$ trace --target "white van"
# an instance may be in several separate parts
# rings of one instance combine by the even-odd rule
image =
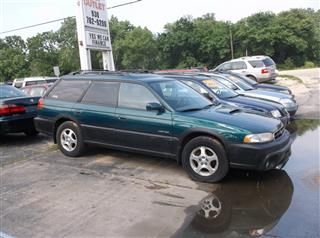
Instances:
[[[18,78],[14,80],[12,86],[13,86],[17,88],[21,88],[27,86],[38,84],[54,83],[58,78],[56,77],[29,77],[25,78]]]

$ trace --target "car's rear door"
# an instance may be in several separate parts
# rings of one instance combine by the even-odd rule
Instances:
[[[83,97],[80,102],[76,103],[73,108],[76,115],[77,119],[81,126],[83,134],[84,140],[88,142],[92,142],[104,144],[117,144],[117,138],[116,140],[117,132],[114,130],[117,119],[115,114],[115,110],[117,102],[119,86],[119,82],[93,81]]]
[[[116,112],[118,119],[117,126],[119,135],[121,135],[120,145],[141,150],[156,152],[163,154],[172,155],[174,154],[173,149],[177,141],[172,136],[172,116],[171,112],[165,109],[163,112],[155,111],[147,111],[146,107],[148,103],[160,103],[158,99],[150,90],[150,89],[142,85],[134,83],[120,83],[118,105]]]

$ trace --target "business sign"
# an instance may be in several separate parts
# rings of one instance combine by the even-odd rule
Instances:
[[[83,0],[84,26],[85,24],[85,26],[97,29],[101,29],[103,30],[108,31],[107,16],[106,6],[104,1],[102,0]]]
[[[109,34],[95,32],[91,31],[86,31],[86,43],[88,48],[103,49],[110,49],[111,47],[110,39],[108,35]]]
[[[114,66],[110,36],[106,3],[105,4],[105,0],[78,0],[77,28],[78,36],[80,57],[81,65],[81,69],[91,69],[90,49],[102,51],[102,53],[104,64],[104,68],[110,70],[114,70]]]

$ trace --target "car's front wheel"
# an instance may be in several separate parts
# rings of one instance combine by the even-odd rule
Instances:
[[[77,124],[71,121],[68,121],[63,123],[59,126],[56,134],[56,138],[59,148],[62,152],[64,154],[68,156],[75,157],[80,156],[83,152],[84,148],[84,144],[82,136],[80,129]]]
[[[221,180],[225,177],[229,170],[229,166],[225,150],[224,149],[220,142],[215,139],[205,136],[199,136],[189,141],[185,146],[182,153],[182,163],[184,168],[192,179],[199,181],[206,182],[217,182]]]

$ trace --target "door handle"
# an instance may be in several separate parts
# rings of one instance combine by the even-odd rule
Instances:
[[[126,120],[128,118],[120,116],[117,118],[121,120]]]
[[[75,110],[74,113],[77,114],[81,114],[83,112],[80,110]]]

